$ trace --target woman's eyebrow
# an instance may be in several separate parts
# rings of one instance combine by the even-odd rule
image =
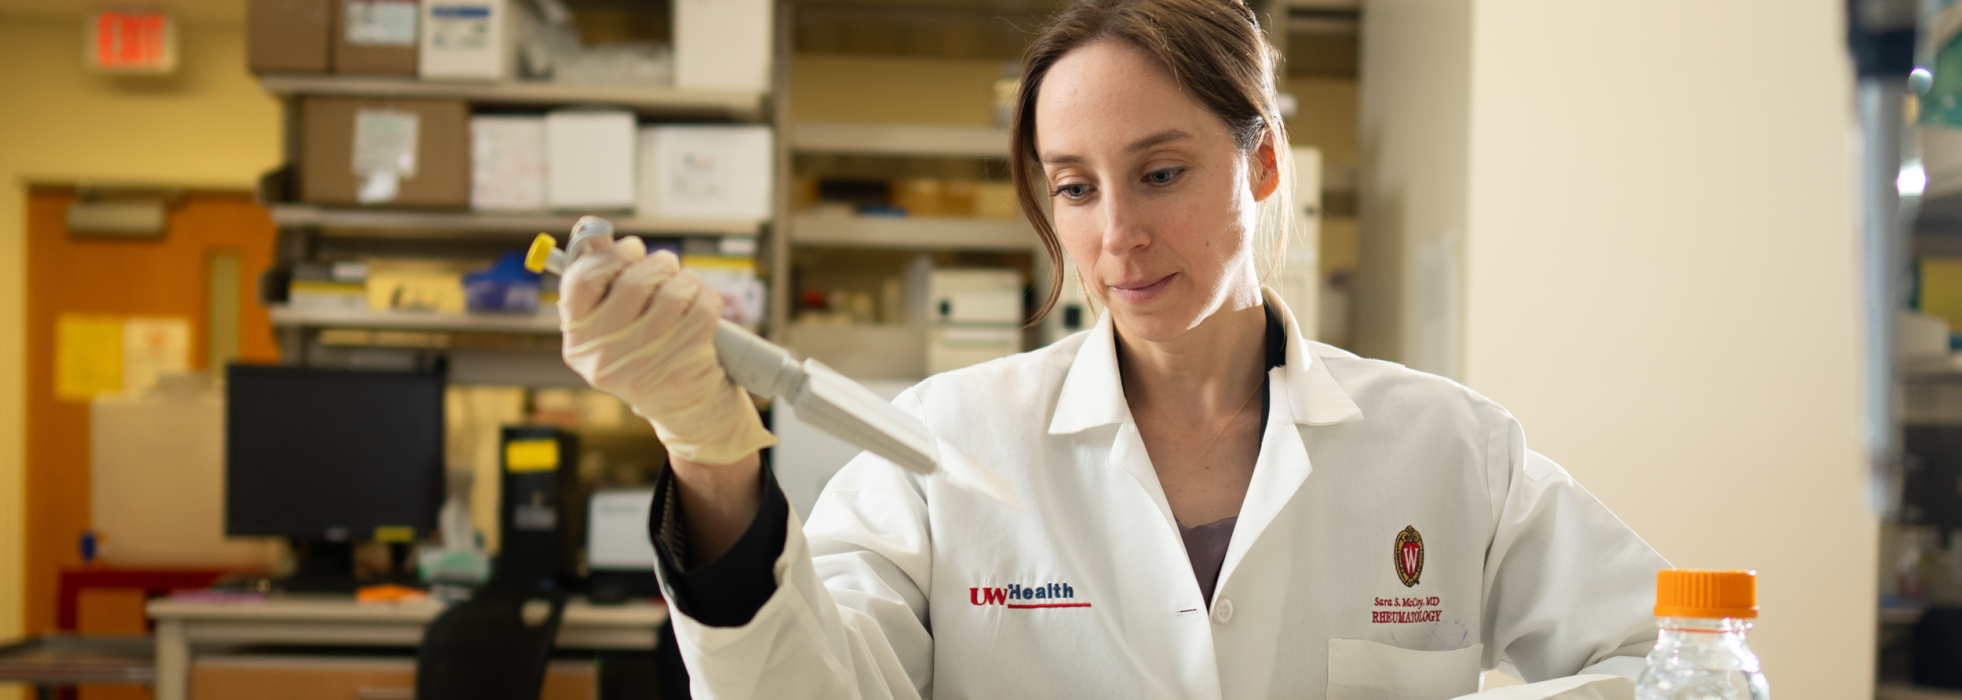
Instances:
[[[1139,140],[1130,145],[1126,150],[1127,153],[1134,153],[1182,139],[1189,138],[1189,134],[1177,128],[1170,128]]]
[[[1190,134],[1177,128],[1170,128],[1135,141],[1124,150],[1128,153],[1134,153],[1183,139],[1190,138]],[[1040,157],[1040,162],[1050,165],[1065,164],[1080,164],[1086,161],[1082,156],[1066,154],[1045,154]]]

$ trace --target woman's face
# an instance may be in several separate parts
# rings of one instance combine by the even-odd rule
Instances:
[[[1239,149],[1224,121],[1183,94],[1166,69],[1127,42],[1106,40],[1086,45],[1059,58],[1044,78],[1035,106],[1036,141],[1058,237],[1090,291],[1111,309],[1114,320],[1127,337],[1160,342],[1173,340],[1221,310],[1260,304],[1254,249],[1258,202],[1271,195],[1277,185],[1272,144],[1264,143],[1251,155]]]

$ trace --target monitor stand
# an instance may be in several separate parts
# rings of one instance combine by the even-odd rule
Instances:
[[[312,538],[293,537],[289,539],[296,562],[296,569],[292,575],[274,582],[275,586],[283,591],[299,593],[354,593],[360,586],[353,573],[353,543],[347,540],[335,541]]]

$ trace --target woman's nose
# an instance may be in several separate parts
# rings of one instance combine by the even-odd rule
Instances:
[[[1106,196],[1101,206],[1104,226],[1103,244],[1106,253],[1123,253],[1149,245],[1150,239],[1146,218],[1139,208],[1140,203],[1126,194],[1113,192]]]

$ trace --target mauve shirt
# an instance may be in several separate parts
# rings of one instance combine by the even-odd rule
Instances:
[[[1238,516],[1233,516],[1189,528],[1180,523],[1179,529],[1193,572],[1209,607]],[[1265,349],[1267,370],[1285,365],[1285,342],[1284,329],[1270,310],[1267,316],[1267,328],[1265,334]],[[1264,435],[1267,423],[1270,399],[1267,380],[1263,379],[1261,389],[1260,434]]]

